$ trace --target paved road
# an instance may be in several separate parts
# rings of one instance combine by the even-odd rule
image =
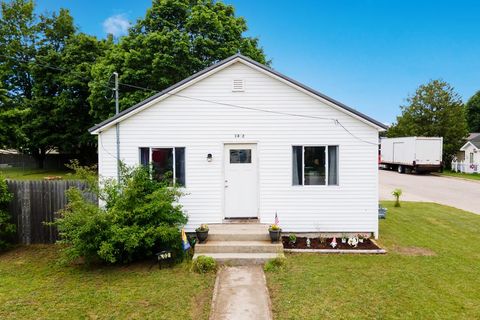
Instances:
[[[391,193],[394,189],[399,188],[403,191],[402,199],[406,201],[413,201],[434,202],[454,207],[479,214],[480,214],[480,182],[430,175],[399,174],[395,171],[379,170],[380,186],[380,200],[393,200]]]

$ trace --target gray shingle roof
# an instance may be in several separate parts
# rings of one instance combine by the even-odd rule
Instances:
[[[480,149],[480,135],[478,135],[478,136],[474,138],[471,140],[470,141],[474,146]]]
[[[467,137],[467,141],[469,141],[478,137],[480,137],[480,133],[469,133],[469,136]]]

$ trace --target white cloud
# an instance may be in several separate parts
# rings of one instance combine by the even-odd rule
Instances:
[[[118,14],[110,17],[106,19],[103,23],[103,27],[104,31],[108,34],[112,34],[116,37],[118,37],[127,33],[130,26],[130,23],[124,14]]]

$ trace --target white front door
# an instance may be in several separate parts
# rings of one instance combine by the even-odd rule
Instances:
[[[256,144],[225,144],[225,151],[225,218],[237,218],[258,217],[258,176],[257,171],[258,165],[256,151],[257,151]]]

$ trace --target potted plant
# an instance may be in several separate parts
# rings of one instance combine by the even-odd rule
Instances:
[[[348,235],[344,233],[343,232],[341,239],[341,241],[343,244],[347,243],[348,237]]]
[[[281,228],[276,224],[271,224],[269,228],[269,232],[270,238],[272,243],[278,242],[280,238],[281,232]]]
[[[209,228],[207,224],[201,224],[200,227],[196,228],[196,234],[197,238],[201,244],[207,240]]]

